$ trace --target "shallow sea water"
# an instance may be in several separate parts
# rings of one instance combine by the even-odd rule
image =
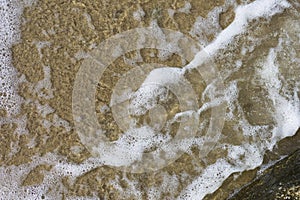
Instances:
[[[226,199],[254,178],[264,169],[299,148],[300,104],[300,2],[296,0],[227,0],[205,1],[200,0],[136,1],[108,1],[104,0],[62,1],[58,0],[20,1],[0,0],[0,126],[0,199],[202,199]]]

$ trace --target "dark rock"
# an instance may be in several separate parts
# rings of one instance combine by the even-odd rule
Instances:
[[[271,200],[278,199],[276,200],[284,199],[288,199],[295,200],[300,199],[300,148],[293,153],[289,156],[281,160],[269,168],[264,171],[260,176],[251,183],[243,188],[233,196],[228,199],[232,200]]]

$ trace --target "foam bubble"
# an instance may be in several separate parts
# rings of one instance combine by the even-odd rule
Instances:
[[[100,155],[99,158],[103,163],[114,166],[129,166],[135,161],[139,161],[142,157],[144,152],[148,149],[152,147],[166,142],[170,139],[168,136],[164,135],[158,133],[148,126],[144,126],[137,128],[133,128],[124,133],[117,141],[113,142],[112,146],[105,148],[103,144],[94,149]]]
[[[138,21],[141,21],[142,19],[145,15],[145,14],[144,10],[140,7],[138,7],[138,10],[133,13],[133,18]]]
[[[191,4],[189,2],[185,2],[185,5],[181,8],[178,9],[178,11],[183,13],[188,14],[190,13],[190,9],[192,8]]]
[[[11,62],[12,62],[11,52],[10,48],[12,44],[18,41],[20,37],[18,27],[19,29],[19,19],[22,12],[22,8],[18,5],[12,2],[3,0],[5,1],[0,1],[0,18],[0,28],[1,26],[0,35],[0,95],[1,99],[0,104],[0,108],[6,110],[8,115],[10,116],[19,112],[19,108],[21,99],[16,92],[18,82],[17,75],[17,71],[13,67]]]
[[[130,109],[133,113],[131,114],[139,115],[144,114],[148,110],[149,110],[158,104],[158,100],[162,100],[166,99],[168,92],[169,88],[167,86],[171,84],[178,84],[182,78],[181,74],[181,70],[178,68],[170,68],[163,68],[153,69],[147,77],[139,89],[133,94],[132,101]],[[165,75],[168,74],[168,76]]]
[[[246,5],[238,6],[235,12],[235,19],[228,27],[218,34],[217,38],[214,41],[204,48],[204,51],[211,55],[215,53],[219,50],[227,46],[234,38],[236,36],[246,31],[246,28],[249,22],[260,17],[269,18],[278,13],[280,13],[285,9],[291,6],[287,1],[283,0],[258,0]],[[186,68],[196,68],[202,60],[201,51],[195,56],[194,60],[189,63]]]
[[[276,64],[276,53],[275,49],[270,49],[266,62],[262,66],[258,73],[264,83],[269,93],[269,97],[274,103],[276,109],[274,114],[277,124],[273,129],[273,137],[270,141],[266,136],[262,136],[261,133],[268,131],[267,127],[252,126],[244,119],[240,121],[239,125],[243,132],[244,136],[250,135],[259,138],[263,141],[259,145],[247,143],[239,146],[229,145],[226,146],[228,153],[227,159],[232,160],[229,162],[225,159],[220,159],[215,162],[204,169],[203,173],[190,184],[180,195],[178,199],[202,199],[206,194],[211,193],[216,190],[229,175],[233,173],[255,168],[261,164],[263,159],[263,155],[266,148],[272,149],[278,140],[294,134],[300,125],[299,121],[300,117],[299,100],[297,95],[288,98],[281,95],[282,84],[278,67]],[[269,18],[274,15],[281,12],[290,6],[286,1],[269,0],[259,0],[244,6],[240,6],[235,10],[236,15],[235,20],[226,29],[221,32],[213,42],[204,49],[210,54],[215,54],[218,50],[223,48],[232,41],[235,36],[244,32],[249,22],[256,18],[260,17]],[[226,94],[229,105],[230,112],[226,115],[228,119],[234,118],[234,110],[242,110],[233,102],[237,101],[238,90],[233,83],[231,88],[232,92],[227,92]],[[194,60],[186,68],[192,68],[197,66],[200,61],[196,55]],[[239,67],[242,63],[236,63]],[[242,112],[239,111],[242,117]]]
[[[191,184],[185,189],[177,199],[203,199],[203,198],[206,194],[211,193],[221,186],[222,182],[232,173],[240,170],[239,169],[239,168],[233,166],[223,159],[219,159],[216,163],[209,166],[205,169],[200,177],[199,177]]]
[[[280,91],[282,87],[282,82],[279,78],[280,75],[278,65],[276,62],[276,49],[272,48],[269,52],[267,59],[262,68],[262,69],[258,70],[258,74],[262,77],[262,81],[263,81],[268,90],[269,97],[273,102],[274,106],[276,110],[275,113],[275,117],[277,124],[278,128],[273,132],[273,138],[276,140],[289,136],[292,136],[297,130],[300,126],[300,104],[298,96],[294,96],[287,98],[281,95]],[[279,46],[276,48],[280,50]]]
[[[97,150],[101,156],[97,158],[90,158],[79,164],[70,164],[57,155],[46,155],[41,158],[34,158],[32,163],[19,166],[0,167],[0,176],[7,181],[0,184],[0,194],[5,197],[38,199],[50,188],[56,188],[45,197],[51,199],[59,199],[63,197],[55,190],[64,191],[64,186],[60,184],[63,176],[70,176],[71,180],[94,168],[107,164],[117,166],[129,165],[135,161],[140,160],[144,151],[161,144],[157,141],[164,142],[171,140],[168,136],[161,134],[147,126],[133,128],[124,133],[114,144],[115,148],[103,149],[100,143]],[[228,158],[218,160],[205,168],[200,176],[193,181],[181,194],[178,198],[185,199],[199,199],[216,190],[231,173],[253,168],[261,164],[264,150],[271,147],[281,138],[292,135],[300,124],[299,100],[297,95],[283,96],[280,91],[284,85],[280,77],[280,70],[276,63],[276,52],[278,47],[270,50],[266,61],[257,72],[268,90],[268,98],[273,99],[276,109],[274,114],[277,124],[273,131],[273,143],[263,142],[259,145],[248,143],[240,145],[225,145],[228,152]],[[268,18],[273,15],[282,11],[290,5],[285,1],[275,0],[258,0],[250,4],[238,7],[236,11],[236,18],[232,24],[218,35],[216,40],[204,50],[213,53],[229,44],[235,36],[244,32],[249,22],[255,18],[264,17]],[[166,90],[149,83],[159,83],[161,86],[180,83],[184,71],[177,68],[160,68],[151,72],[140,89],[134,94],[129,90],[123,98],[128,99],[133,94],[132,114],[140,115],[153,108],[157,103],[157,97],[163,100],[166,96]],[[227,86],[225,96],[221,99],[217,99],[213,84],[209,85],[204,93],[203,98],[208,97],[210,101],[199,110],[199,114],[206,109],[213,107],[224,101],[229,102],[229,110],[226,116],[226,120],[235,119],[235,111],[242,117],[235,129],[241,129],[245,136],[258,136],[266,127],[252,126],[244,119],[239,106],[236,102],[238,94],[237,84],[234,80]],[[17,96],[14,96],[14,76],[16,72],[10,65],[6,64],[0,68],[1,81],[4,85],[0,92],[4,91],[9,93],[9,101],[4,95],[1,99],[1,105],[14,105],[9,108],[11,113],[16,112],[11,108],[18,104]],[[149,199],[160,199],[163,192],[175,193],[181,178],[184,180],[189,176],[183,172],[179,176],[163,173],[162,187],[153,187],[146,191]],[[49,164],[54,167],[49,172],[44,173],[45,177],[41,185],[25,187],[26,190],[21,190],[21,180],[35,167],[40,164]],[[113,186],[129,198],[141,199],[144,192],[137,181],[131,181],[124,175],[123,179],[128,185],[127,189],[121,187],[118,179],[111,181]],[[196,144],[200,147],[203,143],[202,138],[180,140],[169,149],[165,149],[167,156],[172,156],[173,150]],[[48,68],[44,67],[45,79],[39,82],[34,89],[41,97],[48,98],[53,97],[39,93],[44,86],[51,91],[50,73]],[[159,55],[161,59],[165,59],[175,52],[180,52],[176,42],[170,43],[166,41],[159,45],[168,47],[168,51],[160,51]],[[2,62],[11,63],[10,57],[9,46],[13,40],[8,38],[19,38],[14,36],[10,37],[2,34],[1,28],[0,35],[8,41],[4,49],[5,55]],[[45,122],[49,128],[51,125],[64,126],[67,130],[71,129],[69,123],[54,115],[54,122]],[[214,22],[206,27],[210,27],[212,31],[220,31],[219,27],[214,24],[221,9],[217,7],[210,15]],[[38,105],[39,110],[43,117],[54,111],[51,107]],[[156,28],[156,36],[163,39],[164,35],[155,21],[150,25]],[[81,152],[81,147],[73,146],[70,151],[77,153]],[[136,20],[141,20],[143,12],[133,14]],[[189,12],[190,6],[187,2],[185,7],[178,11]],[[203,24],[208,22],[199,17],[197,24]],[[240,61],[236,61],[236,68],[240,68],[244,64]],[[185,114],[192,115],[192,111],[176,114],[181,117]],[[190,66],[198,66],[197,56]],[[105,106],[99,110],[105,113],[109,107]],[[6,20],[1,20],[1,26],[6,27]],[[26,121],[24,117],[22,127],[26,127]],[[83,199],[91,199],[95,197],[87,197]],[[295,93],[300,92],[296,87]],[[100,129],[98,134],[103,134]],[[78,199],[80,197],[69,197]],[[34,146],[34,141],[30,145]]]

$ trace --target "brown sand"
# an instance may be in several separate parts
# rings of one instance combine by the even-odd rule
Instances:
[[[79,50],[89,52],[92,45],[97,45],[104,40],[120,32],[141,26],[148,26],[151,20],[156,19],[160,27],[178,30],[187,35],[198,16],[206,17],[207,13],[216,6],[224,4],[223,0],[210,1],[200,0],[190,0],[192,7],[190,14],[176,13],[173,20],[168,15],[167,8],[177,9],[184,6],[185,1],[181,0],[153,1],[131,1],[127,0],[119,1],[98,1],[84,0],[80,1],[40,0],[35,6],[26,8],[23,15],[25,22],[21,27],[22,35],[22,42],[13,47],[13,64],[21,74],[25,75],[28,82],[20,84],[19,93],[28,103],[23,103],[21,113],[27,116],[27,128],[30,134],[21,136],[15,136],[14,131],[17,125],[11,124],[1,126],[1,136],[6,140],[1,140],[0,151],[0,164],[12,165],[18,165],[30,162],[33,155],[43,155],[49,152],[54,152],[67,157],[69,162],[79,163],[88,158],[90,154],[81,143],[75,131],[72,116],[72,87],[76,73],[81,65],[83,59],[76,59],[76,55]],[[96,192],[100,198],[117,199],[122,199],[122,194],[118,193],[107,181],[114,179],[117,175],[122,178],[124,173],[106,166],[102,166],[78,177],[72,185],[66,176],[63,182],[69,192],[63,195],[86,196]],[[200,166],[205,164],[201,160],[197,160],[185,153],[180,159],[157,173],[126,174],[128,179],[138,181],[141,188],[146,189],[153,185],[159,186],[162,181],[162,172],[179,175],[183,172],[195,177],[202,171],[193,168],[195,161]],[[122,74],[131,68],[123,62],[123,59],[118,59],[105,71],[104,78],[100,81],[97,93],[96,106],[100,107],[109,103],[112,88],[119,78],[112,73]],[[234,190],[255,177],[256,170],[246,172],[237,180],[233,180],[233,176],[229,177],[222,187],[206,199],[223,199]],[[248,114],[248,118],[253,125],[270,121],[270,115],[256,116],[257,110],[255,102],[250,102],[249,94],[260,92],[262,99],[266,92],[256,88],[249,88],[246,95],[242,93],[240,98],[244,99],[243,105]],[[53,98],[45,98],[32,89],[39,81],[45,78],[43,66],[50,66],[53,92]],[[104,115],[98,112],[98,120],[110,131],[110,140],[116,140],[121,133],[114,121],[111,113]],[[22,185],[40,184],[43,180],[43,170],[50,170],[51,166],[40,165],[29,173]],[[175,55],[163,62],[148,55],[156,50],[142,50],[141,54],[145,62],[154,62],[181,67],[181,61]],[[70,132],[63,127],[52,127],[48,131],[43,124],[43,119],[55,122],[55,115],[69,123],[71,127]],[[258,26],[254,24],[253,34],[270,34],[277,26],[277,22],[272,22],[271,28],[268,23],[262,23]],[[235,16],[231,7],[220,15],[220,24],[223,29],[229,25]],[[264,52],[271,46],[276,46],[276,38],[265,40],[262,46],[254,51],[252,58]],[[230,52],[235,56],[241,56],[239,48],[229,49],[223,51],[223,57],[216,61],[220,69],[225,59],[229,65],[234,61],[226,59],[226,53]],[[56,112],[45,116],[40,115],[35,101],[42,105],[50,105]],[[11,141],[19,141],[21,148],[19,152],[10,159],[7,158],[10,149],[9,145]],[[216,149],[210,153],[207,163],[212,163],[218,158],[228,154],[221,149]],[[146,12],[144,17],[140,23],[133,19],[133,13],[140,7]],[[178,194],[163,193],[165,197],[178,195],[181,190],[193,180],[186,179],[177,187]],[[250,70],[251,58],[246,55],[241,59],[248,60],[244,68],[244,74],[253,74]],[[239,144],[239,134],[233,134],[223,138],[224,143],[234,137],[235,144]],[[226,124],[224,131],[225,136],[233,130],[232,124]],[[38,41],[49,42],[39,50],[34,43]],[[38,145],[32,148],[26,146],[33,137]],[[79,153],[70,151],[72,146],[80,146],[83,150]],[[87,21],[83,14],[89,13],[93,27]],[[237,43],[248,43],[241,37]],[[246,80],[239,87],[247,87]],[[213,40],[213,35],[207,35],[210,41]],[[44,93],[49,95],[49,90],[43,89]],[[133,52],[126,55],[129,57],[135,54]],[[0,111],[0,115],[5,115],[5,111]],[[194,154],[197,155],[197,149],[193,149]],[[142,196],[147,199],[146,192]],[[123,187],[127,187],[125,181]]]

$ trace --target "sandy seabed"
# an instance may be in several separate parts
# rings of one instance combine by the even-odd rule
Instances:
[[[131,1],[82,0],[82,1],[41,0],[30,4],[26,1],[4,6],[19,8],[21,22],[13,32],[20,32],[19,37],[10,48],[10,59],[15,71],[11,72],[13,87],[1,90],[0,128],[0,179],[8,181],[0,181],[0,198],[21,199],[144,199],[226,199],[239,188],[255,178],[261,167],[264,168],[299,148],[299,132],[295,134],[300,123],[299,98],[300,73],[299,64],[299,37],[300,33],[298,1],[268,1],[275,4],[261,16],[253,17],[251,13],[259,13],[264,1],[228,0],[202,1],[203,0]],[[172,163],[157,171],[148,171],[141,173],[130,173],[108,164],[91,153],[92,146],[87,146],[77,132],[72,110],[73,87],[77,73],[87,57],[104,41],[116,35],[135,28],[148,27],[164,28],[180,32],[198,42],[197,48],[202,49],[217,41],[234,24],[241,25],[242,15],[237,16],[237,9],[255,2],[259,2],[255,10],[247,13],[246,26],[211,56],[215,66],[224,84],[224,100],[227,104],[223,128],[217,142],[208,154],[203,156],[201,139],[209,128],[212,111],[211,107],[201,113],[195,141],[190,143],[190,148]],[[129,71],[146,63],[156,63],[181,69],[191,60],[183,58],[171,49],[167,52],[153,48],[143,48],[125,53],[108,66],[97,83],[95,102],[97,120],[109,142],[118,142],[124,133],[115,119],[110,106],[111,96],[119,80]],[[211,102],[216,95],[213,91],[197,71],[193,69],[183,75],[191,84],[197,96],[199,107]],[[166,120],[171,120],[179,111],[180,103],[171,92],[162,103],[165,109]],[[148,117],[148,113],[142,116],[134,116],[138,126],[143,126],[150,121],[160,120],[158,116]],[[171,128],[161,128],[162,135],[175,136],[180,124],[176,121]],[[16,92],[15,96],[6,93],[10,89]],[[142,150],[150,151],[156,148],[151,146]]]

